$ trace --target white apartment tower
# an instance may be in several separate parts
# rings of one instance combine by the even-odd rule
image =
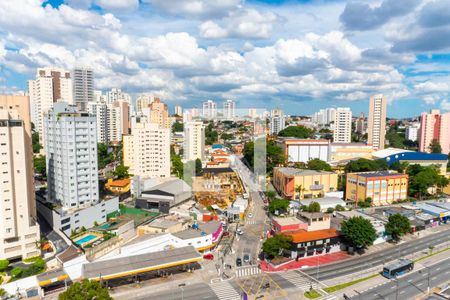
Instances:
[[[87,111],[87,102],[94,102],[94,73],[92,69],[83,67],[78,67],[73,70],[73,95],[74,103],[79,111]]]
[[[417,123],[413,123],[406,126],[405,134],[405,138],[408,140],[414,141],[418,141],[419,132],[420,128],[420,124],[418,121]]]
[[[48,185],[48,200],[54,203],[58,203],[62,205],[63,210],[67,210],[86,207],[98,203],[99,199],[97,156],[96,117],[92,116],[85,112],[78,112],[75,106],[70,106],[65,103],[57,103],[52,110],[45,117],[45,145]]]
[[[36,80],[28,80],[28,90],[30,105],[30,110],[31,120],[35,126],[36,130],[39,134],[41,144],[43,141],[44,115],[52,108],[54,103],[59,102],[65,102],[69,104],[73,104],[73,100],[72,81],[70,71],[57,68],[38,68],[36,74]]]
[[[99,143],[103,143],[107,144],[109,142],[108,127],[108,108],[106,102],[89,102],[87,107],[88,109],[88,113],[96,117],[97,138],[97,142]]]
[[[122,90],[118,88],[112,88],[110,92],[109,90],[106,94],[106,100],[108,104],[118,101],[124,101],[130,104],[131,104],[131,97],[128,93],[122,92]]]
[[[183,111],[181,106],[180,105],[176,105],[175,108],[175,115],[182,116],[183,116]]]
[[[210,100],[205,101],[207,102],[203,102],[202,111],[202,117],[208,119],[212,119],[216,118],[217,114],[217,105],[214,101]]]
[[[132,134],[126,135],[123,136],[123,159],[124,165],[129,167],[129,172],[134,175],[150,178],[155,178],[157,177],[166,178],[170,177],[170,129],[166,128],[160,128],[157,123],[141,123],[137,122],[132,128]]]
[[[269,125],[270,129],[270,134],[277,134],[282,130],[285,128],[285,119],[284,112],[280,109],[273,109],[270,114],[270,121]]]
[[[349,107],[341,107],[336,109],[335,114],[335,123],[334,130],[333,139],[335,143],[351,143],[351,133],[352,117],[352,113]]]
[[[381,94],[376,94],[378,95],[371,96],[370,101],[369,107],[368,126],[368,144],[372,145],[374,150],[384,149],[386,128],[387,98]]]
[[[6,96],[0,95],[0,208],[0,259],[22,259],[40,255],[40,251],[35,246],[35,241],[40,239],[39,226],[37,222],[33,175],[31,140],[31,127],[29,115],[29,101],[27,96]]]
[[[235,116],[235,110],[236,106],[234,101],[230,100],[226,100],[223,104],[223,115],[224,119],[229,120],[233,120]]]
[[[188,122],[185,122],[184,127],[184,148],[183,146],[184,159],[187,161],[199,159],[204,160],[205,148],[205,125],[200,121],[192,121]]]

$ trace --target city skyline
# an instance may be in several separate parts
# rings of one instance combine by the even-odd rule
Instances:
[[[298,115],[308,115],[331,104],[351,108],[354,113],[366,112],[370,95],[384,93],[389,101],[388,117],[419,116],[422,111],[438,108],[444,111],[450,109],[448,75],[450,44],[446,38],[439,38],[433,43],[427,43],[427,36],[444,36],[450,30],[446,18],[432,18],[441,15],[446,1],[429,2],[416,0],[407,6],[396,6],[394,1],[386,0],[370,5],[365,2],[329,1],[313,3],[308,1],[252,1],[228,0],[220,4],[201,0],[197,9],[192,9],[189,1],[176,1],[170,7],[158,0],[149,1],[125,0],[112,2],[99,0],[71,1],[54,0],[46,1],[23,1],[0,4],[0,10],[7,16],[16,16],[13,20],[6,17],[0,20],[4,32],[0,36],[0,92],[11,93],[26,90],[26,80],[32,79],[37,67],[53,67],[73,70],[80,66],[91,67],[96,73],[95,89],[108,90],[117,86],[135,98],[140,93],[147,92],[156,94],[172,108],[177,104],[184,107],[197,106],[208,99],[236,101],[237,106],[280,108]],[[360,19],[363,14],[371,14],[372,18]],[[68,23],[70,14],[78,16]],[[16,25],[15,19],[27,20]],[[49,28],[58,28],[54,33]]]

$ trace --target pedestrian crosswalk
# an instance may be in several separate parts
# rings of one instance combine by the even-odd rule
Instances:
[[[222,300],[240,300],[241,298],[240,294],[236,291],[230,283],[226,281],[218,283],[209,285],[219,299]]]
[[[334,300],[338,299],[337,296],[330,294],[328,295],[327,295],[321,298],[321,300]]]
[[[257,224],[257,222],[253,220],[246,220],[246,224],[248,225],[252,225]]]
[[[238,268],[236,271],[236,277],[245,277],[259,274],[261,273],[261,269],[255,266],[249,266],[251,267],[246,267]]]
[[[289,271],[281,273],[276,273],[292,284],[297,287],[305,291],[312,289],[310,288],[316,289],[321,287],[317,284],[317,282],[295,271]]]

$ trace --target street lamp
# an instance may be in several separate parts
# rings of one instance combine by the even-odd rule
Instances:
[[[181,295],[182,295],[181,299],[184,300],[184,291],[183,287],[187,286],[185,285],[187,284],[183,283],[178,285],[181,290]]]

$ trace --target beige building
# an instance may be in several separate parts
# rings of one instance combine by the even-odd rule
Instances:
[[[57,68],[38,68],[36,74],[36,80],[28,80],[28,90],[30,105],[30,110],[31,120],[35,126],[36,130],[39,134],[40,142],[43,143],[44,115],[53,107],[53,103],[58,102],[65,102],[69,104],[73,104],[73,89],[70,71]]]
[[[160,128],[170,128],[170,120],[167,105],[160,100],[159,98],[155,98],[154,101],[145,108],[142,108],[142,112],[144,116],[146,116],[148,122],[158,124]]]
[[[352,116],[352,111],[347,107],[338,107],[335,112],[335,122],[334,126],[335,126],[333,135],[333,139],[335,143],[351,143],[351,138]]]
[[[29,98],[24,96],[0,96],[0,180],[2,184],[0,188],[0,259],[8,259],[25,258],[40,255],[40,251],[36,249],[35,241],[40,239],[39,225],[37,224],[32,161],[31,134],[31,126],[29,116]]]
[[[184,159],[187,161],[199,159],[204,160],[205,154],[205,125],[200,121],[194,121],[184,123],[184,134],[185,134],[183,151],[184,155]]]
[[[167,218],[159,218],[154,220],[149,223],[141,225],[137,227],[137,235],[140,236],[146,234],[150,234],[171,233],[176,233],[187,229],[188,222],[179,220],[174,220]]]
[[[118,100],[108,105],[107,124],[108,138],[110,142],[117,143],[122,141],[122,135],[128,134],[130,121],[129,120],[129,105],[127,102]]]
[[[381,94],[371,96],[370,101],[369,107],[368,126],[368,144],[372,145],[374,150],[384,149],[385,142],[386,124],[387,105],[387,101],[386,97]]]
[[[123,159],[124,165],[129,167],[129,172],[134,175],[146,177],[170,177],[170,129],[164,128],[159,128],[158,124],[154,123],[136,123],[132,130],[131,134],[123,136]]]

